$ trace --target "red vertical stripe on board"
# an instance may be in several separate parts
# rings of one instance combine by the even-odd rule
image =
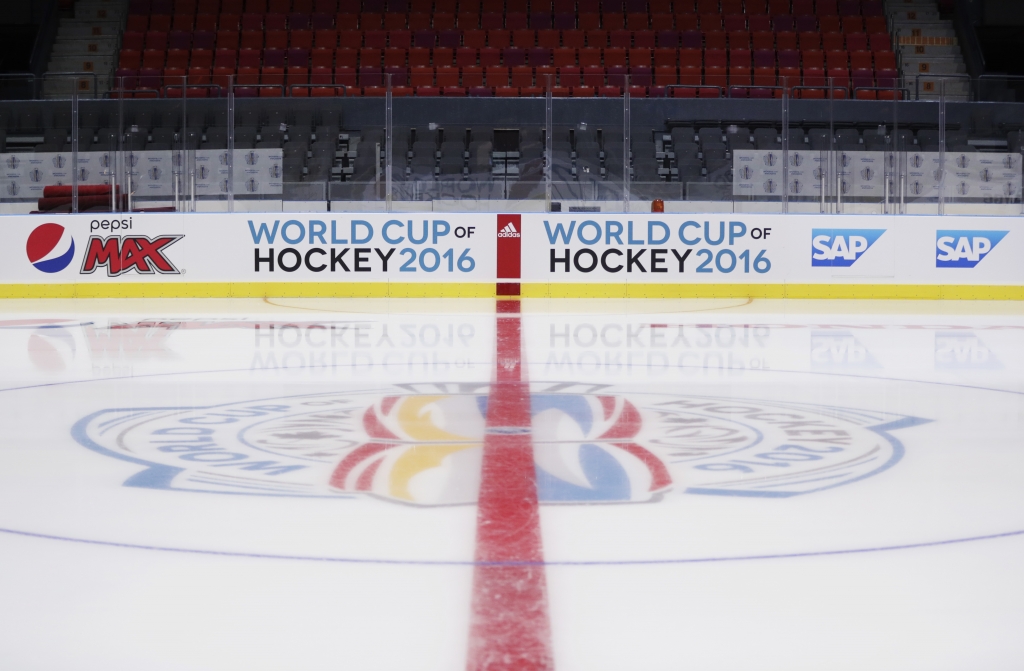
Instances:
[[[498,214],[497,219],[497,277],[499,281],[496,286],[496,295],[501,296],[516,296],[520,295],[519,279],[521,275],[521,246],[522,226],[521,215],[515,214]]]
[[[550,671],[553,667],[549,618],[531,430],[530,394],[523,370],[521,326],[517,301],[498,301],[497,340],[494,380],[488,400],[485,441],[478,508],[476,560],[467,671]]]

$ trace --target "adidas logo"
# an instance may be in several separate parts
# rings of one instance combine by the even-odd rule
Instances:
[[[520,234],[510,221],[498,234],[499,239],[503,237],[509,238],[519,238]]]

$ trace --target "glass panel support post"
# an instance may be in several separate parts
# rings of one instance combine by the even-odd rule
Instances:
[[[937,213],[941,215],[945,214],[945,210],[946,156],[946,123],[945,88],[946,78],[939,78],[939,108],[938,112],[939,128],[939,162],[937,179],[938,189],[938,200]]]
[[[789,135],[788,131],[789,125],[789,101],[785,84],[782,93],[781,141],[782,151],[782,197],[781,210],[783,214],[788,213],[789,187]]]
[[[229,82],[227,97],[227,145],[226,154],[227,180],[226,189],[227,195],[227,209],[229,213],[234,212],[234,175],[233,166],[235,142],[235,101],[233,81]]]
[[[547,74],[548,84],[545,96],[545,163],[544,171],[545,177],[545,211],[551,212],[552,194],[553,144],[553,109],[552,76]]]
[[[79,193],[78,180],[79,174],[78,161],[79,139],[79,101],[76,81],[72,88],[71,107],[71,134],[72,156],[71,161],[72,183],[72,201],[71,213],[79,213]]]
[[[623,211],[627,213],[630,211],[630,166],[631,144],[630,127],[631,129],[630,112],[629,76],[625,75],[623,83],[623,183]]]
[[[391,213],[392,209],[393,168],[392,145],[393,123],[392,88],[392,74],[386,75],[385,118],[385,150],[386,172],[385,177],[386,181],[385,188],[386,211]]]

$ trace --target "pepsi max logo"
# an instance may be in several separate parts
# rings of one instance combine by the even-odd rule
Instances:
[[[1009,231],[936,230],[936,268],[973,268],[991,252],[1006,235]]]
[[[46,223],[37,227],[30,233],[26,245],[26,251],[29,261],[36,269],[46,273],[58,273],[70,265],[75,253],[75,246],[73,238],[63,226],[55,223]]]
[[[851,266],[874,244],[885,231],[884,229],[812,229],[812,266],[845,267]]]

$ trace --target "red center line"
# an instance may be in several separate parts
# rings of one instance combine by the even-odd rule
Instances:
[[[518,301],[499,300],[497,306],[495,373],[488,401],[478,510],[476,555],[467,671],[551,671],[553,667],[551,638],[531,429],[530,396],[523,365],[521,324]]]

